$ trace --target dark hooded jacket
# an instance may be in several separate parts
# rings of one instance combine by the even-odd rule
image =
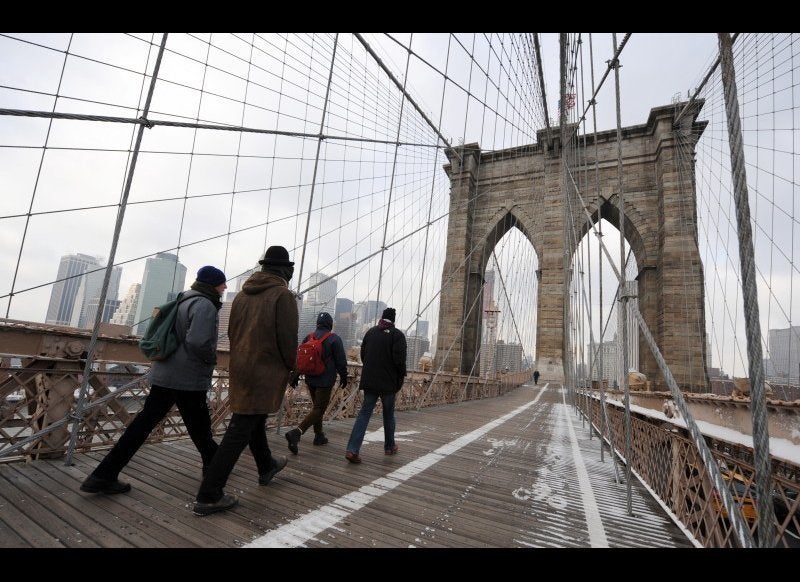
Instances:
[[[230,359],[229,400],[232,412],[242,414],[267,414],[276,412],[279,408],[296,361],[298,326],[298,310],[295,295],[289,290],[287,281],[276,274],[260,271],[251,275],[234,298],[229,319],[228,334],[230,341]]]
[[[405,336],[400,330],[396,329],[393,323],[385,319],[381,319],[378,324],[367,331],[362,341],[360,352],[363,367],[359,387],[366,392],[385,393],[396,392],[401,389],[406,375],[406,366],[407,344]]]
[[[320,387],[325,388],[332,387],[335,383],[337,372],[340,379],[340,384],[346,384],[347,372],[347,359],[341,337],[334,333],[322,343],[323,355],[323,360],[325,363],[325,371],[321,374],[317,376],[312,376],[306,375],[305,380],[306,384],[315,388]],[[316,338],[320,338],[326,333],[332,330],[332,320],[328,319],[318,324],[313,334]],[[303,341],[307,340],[309,336],[306,336]]]

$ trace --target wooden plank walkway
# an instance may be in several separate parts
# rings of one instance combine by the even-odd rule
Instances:
[[[134,487],[129,494],[108,496],[80,493],[79,485],[105,454],[105,450],[75,456],[73,467],[56,460],[0,464],[0,548],[224,548],[247,547],[364,548],[691,548],[693,544],[638,481],[633,482],[632,516],[626,513],[626,485],[616,483],[610,454],[601,463],[598,438],[589,439],[588,428],[566,403],[560,385],[542,386],[523,386],[501,397],[398,413],[396,439],[401,451],[395,456],[384,456],[381,416],[374,414],[361,452],[365,462],[354,466],[343,458],[353,418],[326,423],[329,445],[312,447],[313,433],[304,434],[297,457],[288,453],[285,438],[272,430],[267,434],[274,453],[289,456],[289,465],[267,486],[258,486],[254,461],[246,449],[229,480],[225,491],[239,495],[239,504],[231,510],[205,517],[194,516],[191,507],[200,479],[200,457],[189,439],[143,446],[120,476]]]

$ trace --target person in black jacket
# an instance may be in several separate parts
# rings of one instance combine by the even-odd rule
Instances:
[[[323,358],[325,369],[323,373],[317,376],[305,375],[305,382],[309,391],[313,405],[312,409],[296,428],[288,431],[285,435],[289,449],[294,455],[298,454],[298,444],[302,435],[308,428],[313,426],[314,435],[313,445],[324,445],[329,442],[323,430],[323,417],[329,403],[333,387],[338,373],[340,389],[347,385],[347,359],[341,338],[337,334],[333,333],[322,342]],[[328,312],[320,312],[317,317],[316,330],[312,333],[316,338],[320,338],[333,329],[333,318]],[[292,387],[296,388],[300,377],[296,375],[291,382]],[[304,342],[308,340],[311,334],[305,337]]]
[[[399,451],[394,439],[395,429],[395,395],[402,387],[406,373],[407,342],[405,336],[394,324],[396,313],[395,308],[388,308],[383,311],[381,320],[366,332],[361,345],[361,358],[363,365],[359,388],[364,392],[363,402],[350,435],[345,456],[352,463],[361,463],[360,450],[370,418],[379,397],[382,401],[384,434],[384,451],[386,455],[394,455]]]

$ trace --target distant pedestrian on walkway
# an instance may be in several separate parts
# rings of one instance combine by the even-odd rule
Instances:
[[[535,385],[538,385],[538,380],[540,376],[540,374],[538,370],[535,370],[533,374],[533,377]]]
[[[298,310],[295,296],[288,288],[294,269],[287,250],[281,246],[270,246],[260,263],[263,268],[248,278],[232,302],[228,331],[230,346],[229,384],[228,395],[232,416],[219,448],[199,488],[193,508],[195,515],[206,515],[233,507],[238,501],[236,496],[224,493],[224,487],[244,448],[248,445],[256,463],[260,485],[267,485],[287,463],[286,457],[273,457],[267,442],[266,431],[267,415],[278,411],[295,366],[298,328]]]
[[[304,375],[306,385],[309,391],[313,406],[311,410],[296,428],[286,432],[285,437],[288,442],[288,448],[294,455],[298,454],[298,444],[302,435],[309,427],[313,427],[314,433],[313,445],[324,445],[329,442],[323,430],[323,417],[330,401],[332,391],[338,373],[339,379],[339,389],[345,388],[347,384],[347,359],[341,338],[333,332],[333,318],[328,312],[320,312],[317,317],[316,330],[304,338],[305,343],[312,335],[317,339],[325,337],[321,345],[323,362],[325,367],[323,372],[318,375]],[[292,382],[292,386],[296,388],[299,377],[296,375]]]
[[[218,312],[222,305],[220,298],[227,287],[225,274],[214,266],[204,266],[197,273],[197,277],[178,305],[175,326],[181,341],[177,350],[165,360],[152,362],[150,377],[151,386],[143,407],[105,458],[83,482],[79,489],[84,492],[109,494],[124,493],[131,489],[130,483],[118,481],[118,476],[148,437],[151,432],[164,418],[173,406],[177,406],[191,438],[201,455],[204,474],[218,447],[212,435],[210,415],[207,403],[207,393],[210,388],[216,357],[218,333]]]
[[[363,402],[351,432],[345,456],[352,463],[361,463],[360,450],[370,418],[378,399],[381,399],[383,411],[384,443],[384,454],[391,455],[398,453],[398,447],[395,442],[395,395],[402,387],[406,373],[407,342],[404,334],[394,326],[396,312],[394,308],[388,308],[383,311],[382,317],[378,324],[367,331],[362,341],[360,352],[363,365],[359,387],[363,392]]]

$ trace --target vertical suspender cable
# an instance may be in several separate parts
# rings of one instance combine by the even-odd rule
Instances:
[[[423,287],[425,276],[425,270],[427,258],[433,201],[436,181],[436,173],[435,173],[437,162],[439,158],[439,150],[435,149],[433,154],[434,162],[434,171],[431,178],[431,187],[427,218],[425,232],[425,240],[420,278],[420,285],[416,313],[417,322],[421,317],[421,304]],[[443,114],[445,91],[442,91],[442,96],[440,104],[440,110],[438,122],[441,123]],[[448,36],[448,48],[445,66],[445,75],[449,70],[449,50],[450,36]],[[434,345],[430,351],[434,354],[437,346]],[[409,48],[411,43],[409,40]]]
[[[745,321],[747,338],[749,375],[751,383],[751,407],[753,430],[753,442],[756,482],[758,533],[758,543],[760,547],[773,547],[775,535],[775,519],[771,493],[768,425],[767,424],[759,308],[755,276],[754,253],[743,144],[731,39],[729,33],[718,33],[724,94],[728,125],[728,132],[738,231]]]
[[[560,33],[559,45],[560,51],[560,83],[559,96],[560,150],[561,175],[560,180],[563,199],[562,224],[563,233],[562,282],[563,287],[562,328],[562,368],[565,383],[569,386],[569,326],[568,322],[569,300],[569,290],[568,279],[566,270],[569,263],[567,238],[567,206],[566,202],[567,192],[567,172],[566,167],[567,161],[565,156],[567,128],[566,102],[567,50],[567,33]]]
[[[323,137],[323,133],[329,100],[331,84],[334,70],[338,40],[338,33],[335,34],[330,69],[319,129],[319,134],[311,187],[308,206],[299,272],[297,282],[297,293],[299,294],[301,287],[303,270],[311,216],[316,184],[316,178],[318,170],[320,153]]]
[[[624,204],[622,172],[623,174],[622,155],[621,113],[619,79],[619,60],[616,56],[613,65],[615,77],[617,135],[618,200],[620,241],[620,312],[621,322],[622,375],[621,379],[624,395],[625,417],[625,444],[627,511],[632,516],[631,495],[631,466],[633,461],[631,457],[631,420],[628,375],[627,317],[626,315],[628,292],[625,269],[626,256],[624,251],[625,247]],[[612,33],[613,47],[616,55],[617,47],[616,33]]]
[[[140,120],[140,125],[129,168],[124,191],[119,207],[111,248],[105,272],[98,305],[98,314],[102,314],[105,305],[109,283],[114,264],[117,246],[126,209],[129,194],[144,131],[148,125],[147,118],[167,39],[169,33],[164,33],[156,60],[146,101]],[[77,403],[74,413],[70,415],[72,426],[70,440],[65,460],[65,465],[71,465],[79,427],[82,421],[85,400],[95,352],[100,324],[103,318],[99,316],[95,318],[85,363],[82,382]]]
[[[398,117],[392,168],[388,196],[381,249],[376,296],[376,306],[380,298],[386,243],[393,191],[399,147],[399,142],[402,125],[406,95],[406,86],[411,54],[409,50],[407,57],[405,71],[401,93],[401,103]],[[413,38],[413,32],[408,43],[410,45]]]

